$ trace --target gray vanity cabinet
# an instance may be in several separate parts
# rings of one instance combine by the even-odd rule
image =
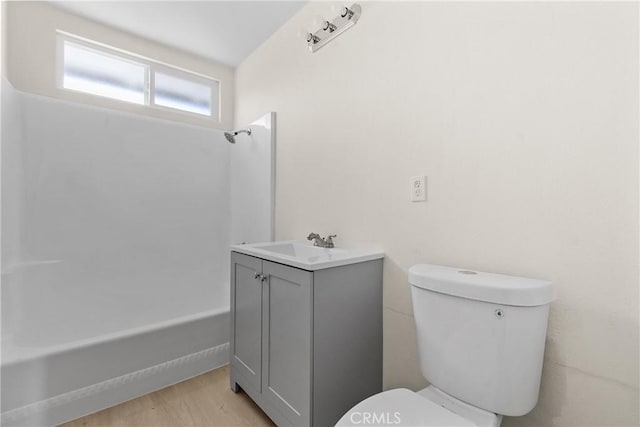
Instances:
[[[341,416],[355,404],[382,389],[382,259],[313,271],[308,271],[239,253],[231,252],[231,388],[236,392],[240,386],[278,425],[313,426],[333,426]]]
[[[234,324],[231,340],[233,344],[232,363],[242,374],[247,388],[261,390],[262,338],[262,289],[254,273],[262,271],[262,260],[252,257],[238,254],[234,258],[232,274],[234,286],[232,288],[233,320]]]
[[[311,352],[312,320],[312,308],[311,291],[312,273],[291,267],[263,260],[263,275],[268,278],[263,288],[263,296],[264,300],[262,326],[263,345],[262,354],[263,358],[262,375],[263,386],[262,395],[289,420],[296,426],[307,424],[310,417]]]

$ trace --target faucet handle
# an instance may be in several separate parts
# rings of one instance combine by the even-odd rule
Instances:
[[[326,241],[327,247],[332,248],[334,247],[333,238],[337,237],[337,235],[333,234],[335,235],[329,235],[326,237]]]

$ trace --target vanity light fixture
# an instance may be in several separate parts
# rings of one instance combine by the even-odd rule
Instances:
[[[361,6],[355,3],[349,7],[342,7],[337,17],[335,17],[332,21],[326,20],[323,22],[321,28],[312,33],[310,32],[306,34],[306,38],[307,44],[311,52],[315,52],[339,35],[357,23],[361,13]]]

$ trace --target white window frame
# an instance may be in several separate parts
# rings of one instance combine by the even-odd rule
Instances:
[[[56,84],[58,88],[63,90],[107,99],[129,105],[135,105],[182,114],[203,119],[209,119],[220,123],[221,101],[221,80],[212,77],[168,64],[97,42],[58,30],[56,38],[57,49],[56,72]],[[74,44],[120,60],[129,62],[145,67],[145,89],[143,105],[67,88],[64,87],[64,49],[65,43]],[[155,93],[154,76],[158,72],[206,86],[210,89],[211,110],[209,115],[202,114],[175,108],[155,104]]]

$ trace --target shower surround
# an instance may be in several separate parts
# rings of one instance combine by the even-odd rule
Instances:
[[[182,380],[227,363],[229,323],[228,247],[231,242],[271,240],[273,231],[273,115],[268,115],[251,126],[254,134],[237,136],[237,145],[228,144],[221,131],[95,108],[19,92],[3,81],[2,174],[2,425],[48,425],[60,423]],[[246,164],[259,164],[263,167],[245,170]],[[245,210],[251,198],[255,209]]]

